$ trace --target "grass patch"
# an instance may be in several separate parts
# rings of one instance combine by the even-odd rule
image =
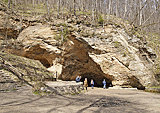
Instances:
[[[151,87],[147,87],[150,88],[160,88],[160,86],[153,86]]]
[[[118,48],[120,45],[121,44],[117,41],[113,42],[116,44],[114,44],[115,48]]]
[[[14,91],[18,89],[14,88],[10,91]]]
[[[147,92],[156,93],[160,93],[160,91],[150,90],[144,90]]]
[[[33,91],[33,93],[37,95],[41,95],[41,91],[37,90]]]
[[[77,95],[81,93],[81,91],[73,93],[70,95]]]

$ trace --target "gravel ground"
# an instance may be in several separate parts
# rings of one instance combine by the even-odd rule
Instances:
[[[26,86],[21,89],[16,91],[8,92],[0,92],[0,113],[123,113],[160,113],[160,94],[158,93],[151,93],[133,89],[111,89],[93,88],[95,89],[88,88],[88,91],[82,94],[76,95],[54,95],[54,94],[46,96],[41,96],[33,94],[29,88],[29,87]]]

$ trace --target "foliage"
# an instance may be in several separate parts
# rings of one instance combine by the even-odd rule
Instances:
[[[159,91],[151,90],[144,90],[147,92],[158,93],[160,93]]]
[[[32,92],[37,95],[41,95],[41,92],[39,90],[36,90]]]
[[[62,27],[60,26],[66,27],[68,26],[64,23],[59,23],[61,24],[56,24],[56,27]]]
[[[124,51],[123,56],[124,57],[126,57],[126,53]]]
[[[4,0],[5,3],[8,3],[8,0]]]
[[[57,35],[53,38],[59,41],[61,38],[60,34],[55,34]]]
[[[115,41],[115,46],[114,44],[115,48],[116,48],[120,46],[120,43],[117,41]]]
[[[15,88],[10,91],[13,91],[18,90]]]
[[[104,20],[101,14],[100,14],[98,19],[98,23],[101,24],[103,24]]]
[[[70,32],[66,26],[63,31],[60,32],[60,36],[63,36],[63,41],[67,41],[67,37],[70,33]]]

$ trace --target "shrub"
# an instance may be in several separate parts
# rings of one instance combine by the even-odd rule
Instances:
[[[104,19],[102,17],[100,13],[98,21],[99,24],[103,24]]]
[[[124,57],[126,57],[126,53],[124,51],[123,56]]]
[[[117,48],[121,45],[120,44],[117,40],[115,43],[115,48]]]

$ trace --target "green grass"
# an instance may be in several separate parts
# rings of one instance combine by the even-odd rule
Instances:
[[[147,92],[158,93],[160,93],[159,91],[149,90],[144,90]]]
[[[120,46],[120,43],[117,41],[116,40],[114,45],[116,49],[117,48]]]
[[[123,53],[123,57],[126,57],[127,56],[125,52]]]
[[[18,90],[15,88],[10,91],[13,91]]]
[[[160,88],[160,86],[151,86],[153,87],[148,87],[151,88]]]
[[[81,93],[81,91],[73,93],[70,95],[77,95]]]
[[[155,90],[158,89],[160,89],[160,84],[159,86],[155,86],[149,87],[147,88],[151,88],[151,89],[147,89],[144,91],[149,92],[156,93],[160,93],[160,91]],[[154,89],[152,89],[152,88],[153,88]]]
[[[32,92],[37,95],[41,95],[41,92],[39,90],[36,90]]]

